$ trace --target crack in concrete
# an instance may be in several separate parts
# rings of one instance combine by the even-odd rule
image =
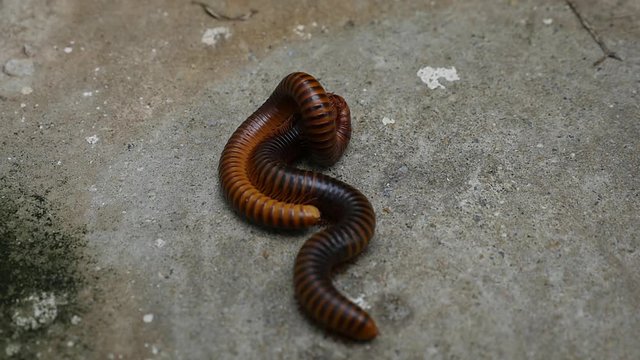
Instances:
[[[572,0],[564,0],[578,19],[581,24],[587,31],[595,42],[599,45],[604,54],[604,55],[593,63],[593,67],[597,66],[603,62],[608,58],[612,58],[620,61],[624,61],[617,54],[609,49],[599,35],[586,19],[582,16],[575,5]]]

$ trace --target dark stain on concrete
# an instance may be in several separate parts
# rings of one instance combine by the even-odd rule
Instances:
[[[0,177],[0,339],[0,357],[7,356],[14,358],[29,358],[35,356],[47,338],[56,338],[65,333],[65,327],[73,323],[72,318],[81,311],[76,297],[84,282],[78,266],[85,243],[83,231],[65,230],[53,212],[50,205],[44,196],[27,192],[4,177]]]

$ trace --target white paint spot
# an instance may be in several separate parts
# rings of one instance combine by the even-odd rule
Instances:
[[[143,317],[143,321],[146,323],[151,323],[153,321],[154,317],[154,315],[150,313],[151,314],[145,314]]]
[[[155,246],[158,248],[162,248],[166,245],[166,241],[160,238],[159,238],[155,240]]]
[[[73,50],[73,48],[71,47],[65,47],[63,50],[64,52],[68,54],[72,52]]]
[[[33,89],[29,86],[25,86],[21,88],[21,92],[23,95],[27,95],[32,93],[33,91]]]
[[[35,294],[21,300],[16,307],[16,308],[11,317],[14,324],[18,327],[27,330],[34,330],[53,322],[57,316],[57,302],[55,294],[44,292],[39,295]]]
[[[86,137],[85,140],[90,144],[95,144],[99,141],[99,137],[96,135],[91,135],[93,136]]]
[[[5,351],[6,355],[9,357],[13,356],[19,353],[21,348],[21,345],[17,343],[11,343],[6,346]]]
[[[311,39],[312,36],[311,33],[305,32],[305,26],[303,25],[296,25],[298,26],[294,27],[293,32],[300,37],[304,39]]]
[[[370,309],[371,306],[364,300],[364,294],[362,294],[357,297],[358,298],[352,299],[352,301],[363,309]]]
[[[86,91],[82,93],[83,97],[91,97],[93,94],[93,92],[91,91]]]
[[[535,146],[538,148],[542,148],[545,146],[541,143],[539,143]]]
[[[443,78],[448,81],[455,81],[460,80],[455,67],[447,68],[433,68],[428,66],[421,69],[417,72],[417,76],[431,89],[441,88],[445,88],[439,81],[440,78]]]
[[[543,22],[543,24],[547,25],[551,25],[553,23],[553,19],[551,18],[546,18],[542,20]]]
[[[226,40],[230,38],[232,34],[228,27],[217,27],[215,28],[210,28],[206,30],[202,37],[201,41],[205,44],[211,46],[215,46],[220,39]]]
[[[78,325],[82,320],[82,318],[81,317],[77,315],[73,315],[71,319],[71,324],[76,325]]]
[[[395,120],[388,117],[383,117],[382,122],[384,125],[393,124],[395,123]]]

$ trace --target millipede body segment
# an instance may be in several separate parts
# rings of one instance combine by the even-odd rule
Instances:
[[[375,323],[365,311],[337,291],[330,280],[332,267],[358,255],[367,245],[374,233],[375,215],[371,205],[365,196],[349,185],[320,173],[297,169],[291,165],[305,153],[318,165],[329,166],[336,162],[347,147],[351,134],[349,107],[339,95],[327,93],[314,77],[300,72],[286,76],[263,105],[239,126],[226,145],[221,156],[218,170],[224,195],[238,213],[253,222],[270,227],[294,229],[306,228],[315,225],[328,225],[305,242],[297,256],[294,267],[294,284],[296,298],[307,315],[325,328],[356,340],[371,340],[379,333]]]

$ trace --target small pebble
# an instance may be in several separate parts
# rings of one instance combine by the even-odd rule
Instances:
[[[154,317],[154,315],[152,314],[145,314],[143,317],[143,321],[146,323],[151,323],[153,321]]]
[[[90,144],[95,144],[99,141],[99,137],[97,135],[93,135],[93,136],[86,137],[85,140]]]
[[[164,239],[159,238],[155,240],[155,245],[157,248],[161,248],[165,246],[166,242],[166,241],[162,240]]]
[[[35,70],[33,61],[30,59],[10,59],[5,63],[4,67],[4,71],[7,75],[21,77],[29,76],[33,75]]]
[[[28,44],[24,44],[23,47],[23,51],[26,56],[30,57],[34,57],[36,54],[36,49],[32,46]]]

